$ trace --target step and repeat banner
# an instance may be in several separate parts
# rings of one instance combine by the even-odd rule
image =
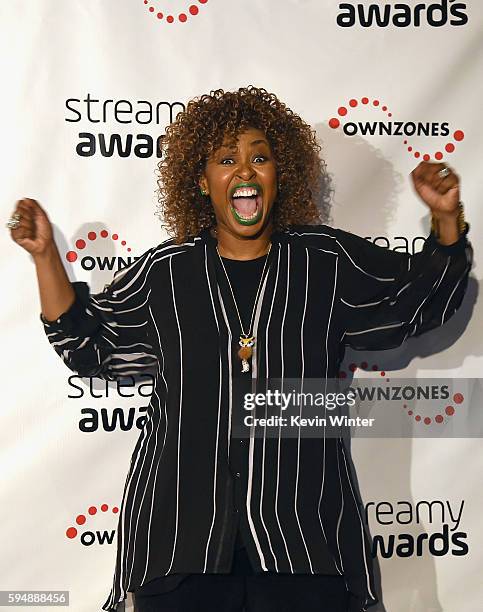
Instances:
[[[398,378],[472,379],[465,392],[442,396],[414,407],[404,394],[391,397],[391,409],[404,412],[415,436],[352,439],[351,448],[364,510],[371,534],[382,602],[373,610],[392,612],[475,612],[482,609],[483,528],[481,523],[483,458],[481,440],[466,427],[482,405],[483,393],[479,380],[483,366],[482,311],[477,299],[482,260],[478,248],[483,227],[482,194],[483,5],[478,1],[338,2],[323,0],[125,0],[116,3],[99,0],[24,0],[2,4],[0,27],[2,94],[1,202],[5,223],[20,197],[38,199],[54,224],[55,238],[70,279],[87,281],[95,292],[111,280],[115,271],[167,237],[156,214],[157,167],[164,130],[191,98],[221,87],[227,91],[254,84],[274,93],[315,129],[332,181],[332,217],[328,222],[390,249],[413,253],[419,251],[429,230],[428,208],[414,195],[409,174],[421,159],[446,161],[461,177],[461,192],[476,258],[463,306],[445,326],[410,341],[398,349],[375,353],[346,352],[340,376],[380,376],[397,383]],[[6,227],[1,236],[3,398],[1,413],[0,591],[69,591],[69,607],[77,612],[100,610],[110,590],[115,558],[115,529],[131,453],[143,426],[152,384],[81,378],[67,369],[49,345],[41,325],[35,270],[31,257],[11,240]],[[134,609],[130,594],[125,609]],[[444,424],[446,436],[436,435]]]

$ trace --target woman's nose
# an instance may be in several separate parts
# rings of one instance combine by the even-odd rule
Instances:
[[[252,177],[255,173],[255,169],[253,167],[249,162],[244,162],[246,163],[241,163],[239,168],[238,169],[238,175],[246,180],[247,180]]]

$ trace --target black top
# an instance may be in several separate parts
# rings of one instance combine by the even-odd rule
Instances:
[[[265,436],[262,426],[248,440],[247,467],[243,470],[230,433],[233,420],[233,381],[240,364],[235,349],[239,336],[239,323],[225,278],[217,275],[216,239],[206,230],[178,245],[172,238],[152,248],[115,275],[112,283],[93,296],[85,282],[73,283],[77,301],[55,322],[43,321],[48,340],[67,366],[82,376],[98,376],[110,380],[129,375],[155,375],[155,383],[144,426],[135,445],[125,483],[117,532],[117,552],[112,587],[102,609],[113,612],[128,593],[161,576],[188,573],[230,573],[237,530],[241,531],[251,566],[258,572],[341,574],[354,597],[350,609],[358,612],[377,602],[369,537],[350,468],[350,456],[342,437],[294,438]],[[413,255],[380,247],[354,234],[324,225],[297,225],[272,234],[266,274],[254,320],[255,343],[249,376],[255,385],[267,378],[336,378],[346,346],[364,351],[395,348],[408,339],[445,324],[462,304],[472,263],[472,249],[465,232],[453,245],[443,246],[430,232],[422,251]]]
[[[257,292],[267,255],[249,260],[237,260],[221,257],[232,288],[245,333],[249,332]],[[180,573],[156,578],[136,589],[135,593],[141,595],[152,595],[173,590],[189,575]],[[242,480],[246,480],[247,458],[247,439],[234,438],[232,447],[236,457],[232,453],[233,465],[236,465],[235,474],[244,472]],[[253,569],[246,563],[246,554],[241,552],[244,547],[242,532],[238,528],[234,545],[235,551],[235,557],[239,561],[237,567],[246,573],[253,573]],[[217,262],[217,275],[218,279],[225,274],[221,264]],[[237,367],[234,371],[234,376],[241,377],[241,369]],[[236,312],[235,303],[227,305]]]

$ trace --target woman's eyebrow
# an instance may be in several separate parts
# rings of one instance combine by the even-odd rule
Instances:
[[[259,139],[252,141],[249,146],[260,144],[264,144],[268,145],[269,143],[264,139]],[[237,150],[238,146],[225,144],[220,146],[220,148],[224,149],[233,150]]]

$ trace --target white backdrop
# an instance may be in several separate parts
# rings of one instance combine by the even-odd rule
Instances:
[[[333,224],[388,246],[412,249],[413,240],[428,235],[428,211],[410,188],[409,174],[425,153],[433,160],[438,152],[462,177],[462,194],[475,253],[475,265],[463,306],[447,325],[398,349],[376,354],[347,354],[344,367],[363,364],[362,370],[385,371],[393,377],[479,377],[482,366],[482,310],[477,300],[481,263],[478,247],[482,229],[481,113],[483,93],[483,5],[479,1],[416,3],[347,3],[318,0],[159,0],[111,2],[96,0],[24,0],[2,4],[0,30],[2,92],[1,202],[5,222],[18,198],[33,197],[45,207],[55,227],[55,236],[71,280],[87,280],[95,290],[111,280],[113,268],[164,239],[155,211],[156,140],[170,121],[169,105],[161,105],[158,120],[145,111],[161,102],[186,104],[190,98],[220,87],[228,90],[253,84],[275,93],[315,128],[334,182]],[[99,610],[109,591],[116,553],[112,541],[124,479],[151,390],[81,380],[66,368],[48,344],[41,325],[34,265],[29,255],[12,242],[5,227],[1,239],[3,398],[0,431],[1,524],[0,590],[70,590],[70,607],[77,612]],[[482,609],[483,530],[481,523],[482,439],[419,439],[356,439],[351,446],[372,535],[377,537],[384,604],[372,609],[393,612],[474,612]],[[427,541],[448,531],[449,549],[438,554]],[[420,537],[421,555],[396,546]],[[377,7],[387,25],[365,21]],[[418,134],[417,124],[430,125],[430,135]],[[394,134],[378,133],[390,124]]]

